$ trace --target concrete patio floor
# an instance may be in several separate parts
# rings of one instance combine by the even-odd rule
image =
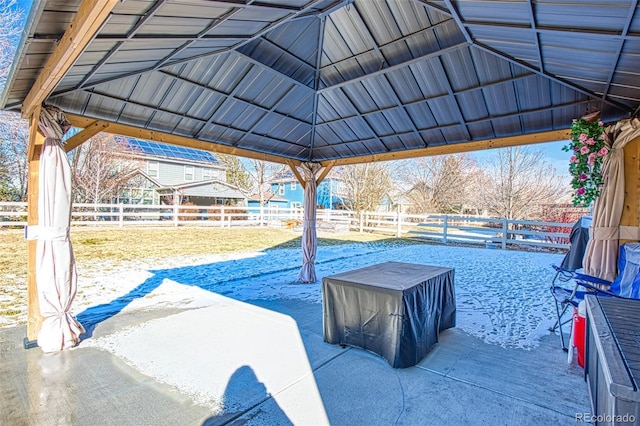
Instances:
[[[212,304],[195,309],[156,309],[120,313],[89,328],[86,339],[76,348],[57,354],[43,354],[39,348],[25,350],[22,345],[26,327],[0,328],[0,423],[11,425],[206,425],[233,424],[266,425],[483,425],[547,425],[576,424],[576,414],[591,411],[581,367],[568,365],[557,336],[542,337],[540,346],[533,350],[511,349],[488,344],[456,328],[441,332],[439,344],[417,366],[405,369],[392,369],[383,358],[361,349],[335,346],[322,342],[322,305],[295,300],[258,300],[242,302],[216,295]]]

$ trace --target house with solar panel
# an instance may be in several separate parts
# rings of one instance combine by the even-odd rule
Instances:
[[[245,206],[247,197],[237,187],[226,182],[226,165],[217,160],[211,152],[123,137],[120,141],[126,147],[125,155],[132,157],[141,165],[124,186],[120,188],[116,203],[131,204],[175,204],[188,204],[206,206],[216,205]]]

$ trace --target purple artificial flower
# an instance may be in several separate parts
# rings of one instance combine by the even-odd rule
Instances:
[[[580,181],[586,181],[588,177],[587,174],[583,173],[580,176]]]
[[[576,194],[579,195],[584,195],[585,191],[585,188],[583,187],[576,189]]]

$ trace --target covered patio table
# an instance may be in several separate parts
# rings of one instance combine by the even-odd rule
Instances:
[[[456,312],[454,285],[454,268],[397,262],[386,262],[371,266],[341,273],[323,278],[323,329],[324,339],[327,343],[360,347],[380,355],[394,368],[405,368],[419,363],[437,342],[439,331],[455,326]]]

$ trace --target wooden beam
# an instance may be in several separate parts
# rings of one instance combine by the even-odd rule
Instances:
[[[634,237],[631,239],[620,239],[619,243],[622,244],[630,242],[637,242],[640,238],[640,202],[640,137],[628,142],[623,149],[624,155],[624,172],[625,184],[624,205],[619,226],[634,230],[635,235],[625,235],[629,238]]]
[[[65,141],[64,146],[66,153],[74,149],[92,137],[99,133],[108,129],[110,123],[95,121],[86,127],[81,131]]]
[[[527,135],[521,135],[509,137],[479,141],[458,143],[410,150],[392,152],[333,160],[322,161],[320,164],[325,166],[334,161],[337,166],[365,163],[367,162],[388,161],[439,155],[451,154],[491,149],[542,143],[553,142],[571,139],[570,134],[570,129],[566,129]]]
[[[27,226],[37,225],[38,221],[39,170],[40,155],[42,147],[44,143],[44,136],[38,132],[38,124],[40,113],[40,106],[37,105],[30,120],[29,135],[28,160],[28,203]],[[27,267],[27,333],[25,347],[27,347],[35,342],[43,320],[39,309],[38,292],[36,278],[36,252],[37,240],[27,240],[27,247],[28,252]]]
[[[123,124],[108,122],[80,116],[72,114],[64,114],[74,127],[85,128],[95,123],[100,123],[103,125],[108,125],[108,133],[163,143],[231,155],[283,164],[288,164],[289,161],[297,165],[301,164],[301,160],[289,160],[276,155],[256,152],[245,149],[228,146],[212,142],[203,141],[187,137],[170,134],[158,131],[139,128]]]
[[[104,23],[119,0],[83,0],[76,14],[53,52],[42,69],[37,79],[23,103],[22,110],[22,116],[26,118],[30,117],[37,105],[41,105],[62,79]]]
[[[335,160],[331,162],[327,162],[329,163],[324,167],[324,169],[321,173],[316,180],[316,185],[319,185],[324,179],[328,174],[335,164]]]
[[[303,177],[302,177],[297,169],[296,165],[293,161],[289,160],[286,161],[297,180],[304,189],[305,185],[305,181]]]
[[[560,141],[570,139],[570,129],[564,129],[528,135],[523,135],[479,141],[458,143],[403,151],[399,151],[356,157],[328,160],[320,162],[323,167],[356,164],[368,162],[397,160],[429,156],[450,154],[490,149]],[[302,162],[299,160],[289,159],[276,155],[256,152],[246,149],[224,145],[213,142],[203,141],[183,136],[174,135],[158,131],[139,128],[128,125],[104,121],[72,114],[65,115],[74,127],[85,128],[92,126],[105,126],[109,133],[164,143],[231,155],[283,164],[299,166]],[[296,167],[292,167],[293,172]]]

